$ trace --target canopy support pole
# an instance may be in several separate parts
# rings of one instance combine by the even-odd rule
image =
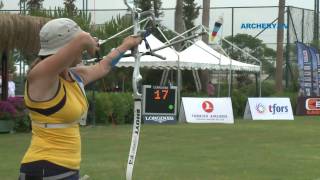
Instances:
[[[169,72],[170,71],[166,69],[164,70],[163,70],[161,79],[160,84],[160,86],[164,86],[166,84]]]
[[[195,84],[197,92],[200,92],[202,88],[200,78],[197,70],[192,70],[192,72],[194,79]]]

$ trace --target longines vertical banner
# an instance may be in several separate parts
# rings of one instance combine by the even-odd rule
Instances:
[[[317,51],[317,75],[318,89],[318,96],[320,96],[320,58],[319,51]]]
[[[298,99],[296,113],[298,115],[313,115],[320,116],[320,66],[319,51],[315,48],[307,46],[303,43],[297,42],[297,56],[299,68],[300,93]]]
[[[299,70],[299,74],[300,90],[300,94],[303,94],[303,96],[311,96],[312,88],[312,61],[309,49],[309,47],[302,43],[298,42],[297,43],[297,55]]]
[[[319,53],[317,49],[313,47],[309,47],[310,52],[312,60],[312,72],[313,88],[313,96],[319,96],[319,81],[320,71],[319,64],[320,66],[319,57]]]

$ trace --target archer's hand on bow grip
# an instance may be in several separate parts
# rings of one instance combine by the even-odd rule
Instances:
[[[100,48],[99,39],[96,37],[94,37],[95,40],[97,44],[96,45],[97,47],[95,53],[95,58],[96,58],[95,62],[100,62],[98,61],[102,60],[103,57],[101,57]]]
[[[121,46],[122,46],[126,49],[123,50],[128,50],[136,48],[141,42],[142,41],[142,37],[138,35],[139,36],[129,36],[124,39]]]
[[[98,61],[102,60],[101,53],[100,55],[100,50],[97,50],[96,53],[96,62],[100,62]]]

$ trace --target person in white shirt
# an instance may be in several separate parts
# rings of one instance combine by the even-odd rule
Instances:
[[[15,95],[15,82],[13,80],[13,74],[9,74],[8,89],[8,97],[14,97]]]

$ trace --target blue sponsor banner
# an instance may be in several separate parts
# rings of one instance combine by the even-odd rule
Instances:
[[[312,64],[312,59],[311,55],[310,48],[304,44],[302,43],[298,42],[296,43],[297,47],[297,56],[299,71],[300,93],[301,96],[311,96],[313,84],[312,82],[313,76],[312,69],[313,71]]]
[[[313,90],[313,95],[316,96],[320,96],[319,86],[320,76],[320,71],[319,73],[320,68],[319,57],[319,53],[317,49],[313,47],[309,47],[311,56],[312,58],[312,70]]]

